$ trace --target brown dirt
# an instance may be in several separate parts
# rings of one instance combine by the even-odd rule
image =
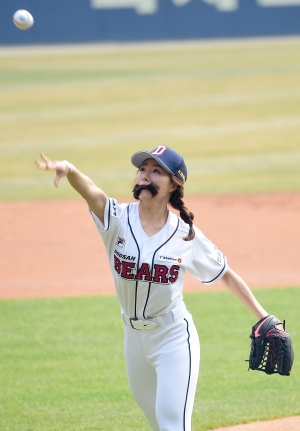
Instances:
[[[114,288],[108,265],[108,259],[99,235],[88,212],[85,202],[81,200],[67,201],[25,202],[0,203],[0,221],[1,225],[0,240],[0,299],[33,297],[114,294]],[[298,252],[300,233],[299,215],[300,211],[300,192],[291,193],[232,195],[203,196],[186,198],[187,207],[195,213],[195,225],[227,255],[229,265],[252,287],[261,287],[300,286],[300,270]],[[225,428],[221,431],[300,431],[300,416],[265,422],[260,422]],[[187,273],[185,281],[185,290],[223,289],[220,282],[210,287],[204,286]]]
[[[113,282],[108,267],[108,259],[99,235],[88,212],[86,204],[83,200],[24,202],[0,203],[1,242],[0,255],[0,298],[11,298],[103,294],[114,294]],[[300,193],[293,193],[205,196],[187,198],[186,203],[195,215],[195,223],[227,256],[229,265],[252,287],[300,286],[300,270],[298,252],[300,233]],[[185,283],[185,290],[221,289],[223,285],[219,282],[210,287],[204,286],[187,273]]]
[[[269,421],[261,421],[245,424],[215,429],[214,431],[300,431],[300,416],[294,416],[292,417],[282,418]]]

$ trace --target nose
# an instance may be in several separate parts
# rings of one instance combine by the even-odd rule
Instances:
[[[148,182],[149,180],[149,175],[146,171],[145,169],[142,173],[141,177],[142,181],[144,181]]]

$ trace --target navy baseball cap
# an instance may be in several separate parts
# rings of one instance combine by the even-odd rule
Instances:
[[[180,154],[173,150],[169,147],[165,146],[159,146],[154,149],[150,151],[143,150],[137,152],[132,156],[131,161],[134,166],[138,168],[142,165],[145,160],[151,158],[155,159],[163,168],[171,174],[175,176],[184,184],[187,179],[187,169],[183,158]]]

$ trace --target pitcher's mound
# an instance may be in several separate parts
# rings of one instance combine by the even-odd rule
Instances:
[[[300,416],[295,416],[273,420],[270,421],[256,422],[234,426],[227,427],[215,429],[214,431],[300,431]]]

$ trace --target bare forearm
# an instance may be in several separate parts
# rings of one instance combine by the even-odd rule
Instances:
[[[228,272],[221,279],[223,283],[242,303],[247,306],[248,309],[254,313],[258,319],[260,319],[268,315],[266,311],[259,303],[248,286],[242,278],[229,268]]]
[[[93,181],[87,176],[78,170],[75,166],[68,163],[69,171],[67,175],[67,178],[70,184],[87,202],[92,211],[99,217],[102,222],[103,222],[104,209],[107,197],[105,193],[95,185]]]
[[[93,195],[93,193],[97,188],[93,181],[87,176],[81,172],[73,165],[72,164],[69,173],[67,174],[67,178],[71,186],[85,199],[89,199],[90,195]]]

